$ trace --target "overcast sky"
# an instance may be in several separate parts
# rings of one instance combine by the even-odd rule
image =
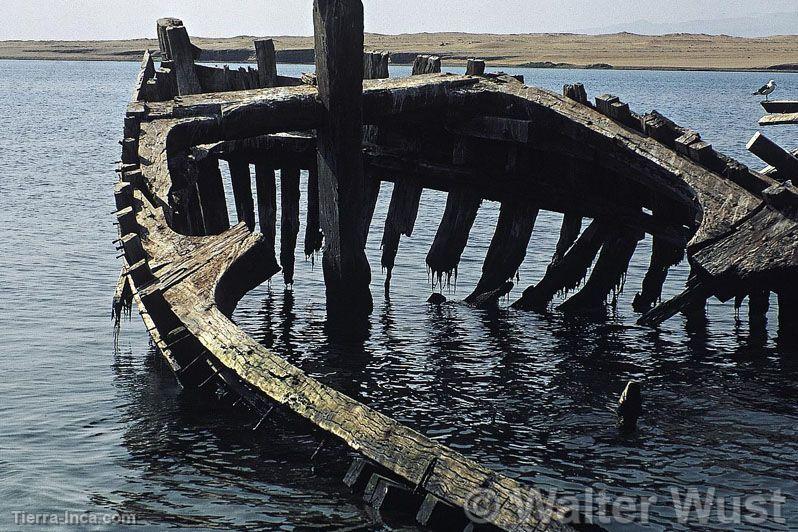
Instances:
[[[645,20],[658,23],[674,23],[683,21],[745,17],[753,14],[797,12],[796,0],[364,0],[367,31],[381,33],[460,31],[490,33],[575,32],[586,29]],[[0,26],[0,39],[54,39],[58,40],[121,39],[154,36],[154,20],[159,17],[172,16],[183,19],[193,36],[270,35],[312,35],[311,0],[0,0],[3,22]]]

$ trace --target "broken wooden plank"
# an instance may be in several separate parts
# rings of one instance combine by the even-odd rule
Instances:
[[[254,42],[257,64],[258,86],[263,88],[274,87],[278,86],[277,63],[274,43],[272,39],[256,39]]]
[[[353,315],[370,313],[373,307],[369,286],[371,274],[363,243],[365,176],[361,152],[363,128],[363,7],[361,2],[344,2],[329,0],[314,0],[315,57],[319,99],[324,107],[322,125],[317,130],[317,139],[321,224],[326,243],[323,256],[323,265],[327,297],[328,314],[346,316],[350,319]]]
[[[464,300],[471,304],[481,295],[495,290],[516,275],[526,255],[527,249],[539,210],[533,206],[519,202],[505,202],[501,204],[498,222],[482,267],[482,275],[473,292]]]
[[[294,282],[295,260],[295,249],[300,227],[299,203],[300,199],[300,170],[296,168],[283,168],[280,172],[281,204],[280,249],[280,261],[286,286],[291,286]]]
[[[255,230],[255,211],[254,200],[252,191],[251,176],[249,163],[244,159],[233,158],[228,161],[232,187],[234,198],[237,218],[239,222],[244,222],[250,230]]]
[[[798,159],[790,153],[771,140],[764,136],[761,132],[756,132],[748,143],[746,147],[749,151],[776,169],[783,180],[798,178]]]
[[[798,124],[798,112],[794,112],[790,113],[780,113],[767,115],[759,120],[759,125],[763,126],[782,125],[787,125]]]

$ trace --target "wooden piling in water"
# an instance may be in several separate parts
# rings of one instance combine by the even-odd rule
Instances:
[[[295,249],[300,227],[299,211],[300,191],[300,170],[296,168],[283,168],[280,172],[281,204],[280,247],[280,262],[283,272],[284,281],[287,286],[291,286],[294,281],[295,259]]]
[[[448,285],[453,274],[456,279],[457,269],[462,253],[467,244],[469,234],[477,215],[482,199],[479,195],[467,190],[453,190],[448,194],[445,210],[430,250],[427,255],[426,262],[433,279],[433,284]],[[442,279],[445,274],[446,280]]]
[[[365,190],[365,175],[361,150],[363,129],[363,6],[360,0],[314,0],[315,57],[318,94],[324,108],[321,127],[317,128],[317,139],[321,224],[326,243],[323,256],[323,265],[327,298],[328,315],[352,316],[361,313],[370,313],[373,307],[369,286],[371,273],[364,249],[363,229]]]
[[[252,189],[250,167],[247,160],[236,158],[232,158],[228,162],[236,210],[237,218],[239,222],[245,222],[250,230],[254,230],[255,226],[255,213],[253,193]]]
[[[314,162],[308,170],[307,193],[307,207],[305,231],[304,246],[304,253],[306,258],[313,256],[313,254],[321,249],[323,241],[323,235],[320,229],[319,190],[317,166]]]
[[[258,215],[260,231],[264,238],[265,257],[264,271],[279,271],[275,250],[276,240],[276,182],[274,169],[264,162],[255,162],[255,172]]]

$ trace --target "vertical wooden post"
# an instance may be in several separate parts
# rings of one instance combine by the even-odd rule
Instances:
[[[314,253],[320,250],[323,242],[323,236],[320,230],[320,222],[318,172],[315,164],[308,169],[307,195],[307,217],[305,230],[304,249],[304,253],[306,257],[312,257]]]
[[[285,285],[292,285],[294,281],[295,257],[295,250],[300,223],[299,216],[300,186],[300,172],[298,168],[283,168],[280,173],[281,199],[281,222],[280,261],[283,271]]]
[[[472,59],[468,59],[466,73],[466,75],[483,76],[485,72],[486,65],[484,60]]]
[[[214,158],[206,158],[197,162],[197,184],[204,228],[204,234],[209,235],[219,234],[230,228],[230,224],[221,172],[219,171],[218,160]]]
[[[272,39],[256,39],[254,43],[258,68],[258,78],[259,86],[263,88],[274,87],[278,86],[277,64],[275,47]]]
[[[195,55],[195,50],[191,43],[185,26],[173,26],[166,28],[169,49],[174,71],[179,95],[200,94],[202,90],[194,65]]]
[[[255,229],[255,223],[254,202],[251,183],[251,175],[248,161],[242,159],[232,158],[228,163],[235,203],[237,217],[239,222],[245,222],[251,231]]]
[[[373,307],[369,286],[371,274],[364,248],[365,244],[362,225],[366,185],[362,158],[363,108],[362,96],[364,29],[363,3],[359,0],[314,0],[314,17],[316,68],[319,96],[326,111],[317,132],[317,140],[321,222],[325,238],[323,261],[328,313],[350,316],[354,313],[370,313]]]
[[[258,214],[261,234],[263,234],[267,251],[264,269],[268,271],[279,271],[275,254],[276,228],[276,187],[274,170],[264,162],[260,161],[255,163],[255,168]]]

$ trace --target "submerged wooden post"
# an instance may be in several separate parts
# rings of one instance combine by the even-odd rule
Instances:
[[[684,249],[676,246],[654,235],[652,243],[652,253],[649,268],[643,280],[641,292],[635,295],[633,302],[633,309],[638,312],[647,312],[660,300],[664,283],[667,277],[669,268],[679,263],[684,258]]]
[[[596,310],[604,307],[608,295],[614,290],[620,290],[623,286],[623,281],[630,261],[639,241],[643,238],[643,232],[622,228],[612,232],[612,236],[605,241],[595,265],[588,280],[579,292],[559,306],[560,310],[567,312]]]
[[[306,258],[313,256],[313,254],[321,249],[323,241],[323,235],[320,229],[319,190],[317,166],[314,163],[308,170],[307,193],[307,208],[304,244],[304,253]]]
[[[234,197],[237,216],[239,222],[245,222],[250,230],[254,230],[255,224],[254,200],[252,191],[250,167],[248,161],[236,158],[232,158],[228,163]]]
[[[262,267],[269,272],[280,270],[275,256],[276,233],[276,185],[274,169],[263,162],[256,162],[255,169],[258,215],[261,232],[264,238],[264,245],[266,249],[266,263]]]
[[[363,6],[361,0],[314,0],[314,16],[316,71],[319,97],[325,109],[321,120],[323,125],[317,129],[317,139],[321,224],[325,239],[323,265],[329,314],[348,315],[371,312],[373,304],[369,286],[371,274],[364,248],[365,244],[362,227],[364,216],[366,189],[362,155],[363,111],[362,91],[363,71],[364,21]]]
[[[258,71],[258,80],[260,88],[278,87],[278,82],[276,54],[273,39],[258,39],[254,41]]]
[[[500,213],[496,229],[483,264],[482,275],[473,293],[466,298],[466,302],[472,303],[481,295],[499,288],[509,279],[515,275],[524,259],[538,213],[537,208],[514,202],[503,202],[500,209]]]
[[[561,260],[550,265],[546,273],[539,283],[526,289],[520,299],[514,303],[513,307],[527,310],[544,311],[558,292],[569,290],[577,286],[585,276],[599,251],[607,233],[607,224],[595,219],[582,233]]]
[[[446,282],[447,286],[452,275],[457,276],[457,268],[462,254],[467,244],[468,237],[482,201],[481,197],[468,190],[455,189],[449,192],[444,213],[431,248],[426,258],[426,262],[433,276],[433,284],[437,280],[439,284],[443,285],[443,274],[447,276]]]
[[[287,286],[293,285],[294,280],[295,258],[295,249],[300,226],[299,213],[300,189],[300,171],[296,168],[284,168],[280,171],[281,201],[281,218],[280,261],[283,271],[284,281]]]

